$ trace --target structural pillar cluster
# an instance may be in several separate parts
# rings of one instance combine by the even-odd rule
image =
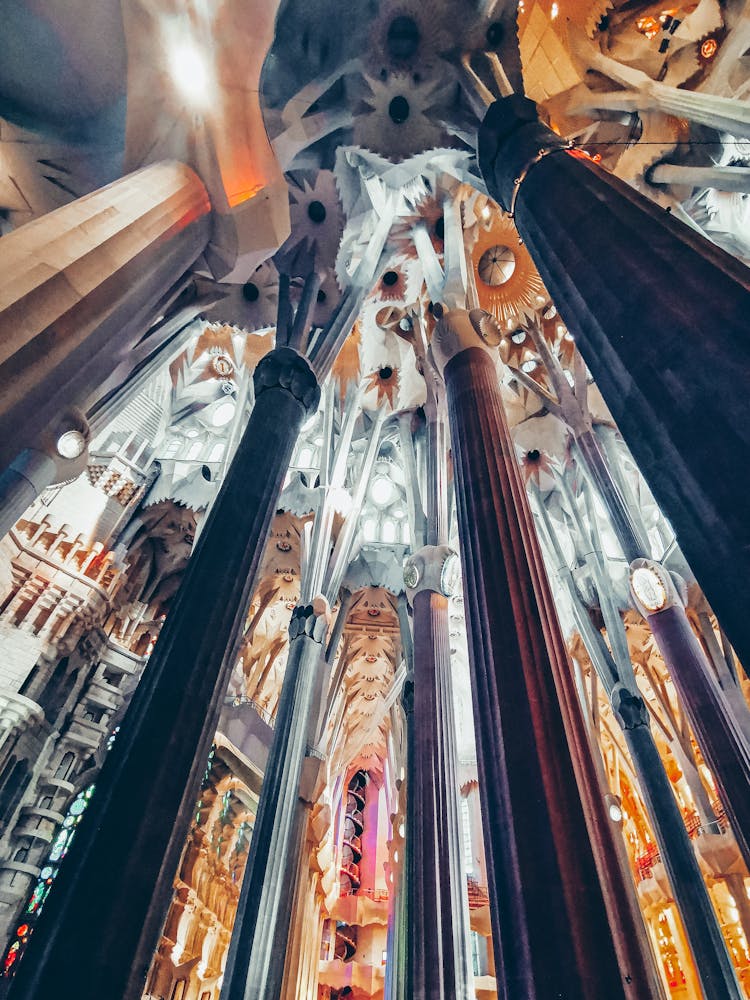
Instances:
[[[259,362],[254,375],[256,401],[248,425],[184,576],[182,586],[100,775],[90,809],[46,905],[13,984],[14,996],[55,997],[63,990],[75,991],[82,1000],[103,996],[138,998],[171,896],[172,883],[235,657],[237,640],[253,590],[272,517],[301,423],[318,408],[319,386],[306,360],[290,348],[274,349]],[[86,977],[81,977],[77,943],[83,926],[96,929],[96,946],[89,951]]]
[[[491,104],[479,133],[479,163],[490,194],[511,214],[554,302],[570,330],[612,414],[653,493],[674,528],[681,547],[742,662],[750,662],[750,623],[744,610],[750,572],[750,530],[745,499],[750,492],[750,414],[745,386],[750,382],[750,352],[745,321],[750,308],[749,272],[743,265],[671,217],[621,181],[598,167],[584,152],[573,150],[539,120],[535,104],[516,94]]]

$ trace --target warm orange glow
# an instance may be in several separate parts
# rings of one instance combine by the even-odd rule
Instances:
[[[654,18],[649,16],[639,18],[636,22],[636,29],[650,39],[656,36],[661,29],[660,23]]]

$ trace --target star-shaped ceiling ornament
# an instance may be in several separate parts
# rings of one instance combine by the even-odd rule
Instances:
[[[385,365],[371,373],[365,378],[364,389],[365,395],[374,389],[376,393],[376,407],[379,408],[383,401],[387,400],[391,408],[394,409],[399,385],[399,370],[390,365]]]

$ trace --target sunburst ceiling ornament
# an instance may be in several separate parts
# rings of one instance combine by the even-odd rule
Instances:
[[[435,252],[441,257],[444,252],[444,215],[442,205],[433,197],[422,202],[414,214],[402,217],[394,226],[391,232],[391,239],[399,255],[407,259],[416,259],[418,255],[414,245],[413,232],[414,226],[421,222],[425,225]]]
[[[364,388],[365,394],[374,389],[376,393],[376,404],[379,408],[383,401],[387,400],[392,410],[395,406],[399,383],[399,370],[390,365],[385,365],[369,374],[365,379]]]
[[[511,219],[503,213],[495,213],[492,226],[485,231],[480,230],[472,254],[475,281],[480,306],[496,318],[505,331],[512,332],[518,324],[532,317],[549,298],[539,274]]]
[[[439,5],[419,0],[386,0],[373,27],[373,43],[366,61],[373,73],[395,72],[423,73],[439,64],[441,54],[455,45],[455,37],[447,22],[445,4]]]
[[[290,184],[291,235],[277,253],[275,259],[279,270],[294,276],[309,274],[313,267],[332,267],[335,261],[344,226],[344,218],[333,173],[325,170],[320,170],[311,183],[307,178],[301,178]]]
[[[440,118],[439,108],[445,105],[452,92],[452,81],[447,73],[439,80],[415,82],[414,78],[406,74],[393,74],[384,81],[368,76],[364,77],[370,92],[364,97],[362,113],[355,116],[354,139],[356,144],[395,161],[403,160],[429,149],[454,145],[454,141],[435,121]]]
[[[386,302],[405,302],[407,293],[407,277],[403,269],[399,267],[395,267],[385,271],[375,290],[375,297],[381,301]]]

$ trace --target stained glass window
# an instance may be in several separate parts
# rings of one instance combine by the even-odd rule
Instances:
[[[0,976],[10,978],[15,974],[17,963],[33,930],[33,925],[41,910],[59,870],[59,864],[66,855],[82,816],[95,789],[95,785],[91,784],[77,795],[69,807],[60,829],[53,842],[48,855],[46,864],[42,867],[36,884],[30,896],[24,913],[30,922],[23,922],[18,928],[7,950]]]

